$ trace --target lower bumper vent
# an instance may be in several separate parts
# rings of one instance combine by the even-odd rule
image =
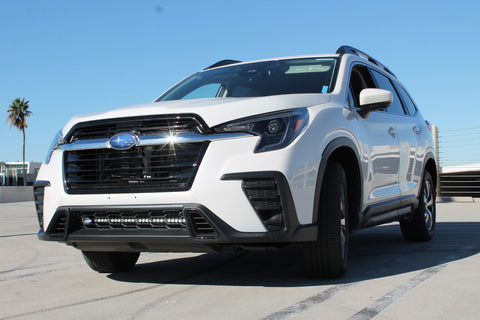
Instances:
[[[249,178],[243,180],[242,186],[244,191],[253,207],[265,226],[269,231],[277,231],[285,228],[285,222],[283,209],[279,189],[275,179],[271,178]]]
[[[65,238],[66,234],[67,226],[67,222],[68,216],[66,211],[60,211],[62,212],[57,212],[52,223],[51,222],[51,227],[48,231],[49,237],[54,238]]]
[[[204,239],[207,238],[217,238],[218,234],[217,232],[208,221],[201,213],[194,209],[190,209],[185,213],[189,216],[191,224],[195,237]]]

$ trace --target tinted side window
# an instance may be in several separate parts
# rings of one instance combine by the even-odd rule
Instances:
[[[348,95],[348,103],[349,107],[353,107],[352,108],[356,106],[355,97],[354,99],[353,91],[351,86],[349,86]]]
[[[401,101],[398,96],[392,84],[388,78],[374,70],[372,70],[372,74],[377,84],[378,88],[388,90],[392,92],[393,96],[393,102],[391,106],[386,109],[387,112],[395,114],[403,115],[405,114]]]
[[[368,70],[365,66],[357,65],[353,67],[350,78],[350,82],[349,87],[350,85],[351,94],[353,95],[353,100],[355,100],[355,105],[359,107],[359,98],[361,90],[368,88],[375,88],[374,83]]]
[[[408,113],[411,115],[415,115],[416,111],[417,113],[417,108],[408,94],[401,86],[395,83],[394,84],[394,85],[402,100],[404,105],[407,109]]]

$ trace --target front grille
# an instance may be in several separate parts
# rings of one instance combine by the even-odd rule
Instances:
[[[110,138],[118,133],[125,132],[132,132],[139,136],[144,135],[173,134],[181,132],[191,132],[202,133],[206,127],[195,115],[183,115],[153,116],[147,118],[143,117],[126,118],[102,120],[77,124],[66,137],[66,141],[70,143],[77,140],[86,140],[93,139]]]
[[[74,150],[66,151],[64,155],[65,181],[67,193],[107,193],[184,191],[189,190],[209,142],[192,143],[140,146],[127,150],[102,149],[82,150]]]
[[[137,230],[178,229],[186,230],[186,222],[182,208],[159,208],[157,209],[123,209],[95,210],[90,212],[70,210],[70,214],[78,219],[78,225],[85,229],[108,230]]]
[[[242,186],[244,191],[253,207],[265,226],[269,231],[275,231],[284,229],[285,225],[283,209],[279,189],[275,179],[271,178],[251,178],[247,179],[244,179]]]

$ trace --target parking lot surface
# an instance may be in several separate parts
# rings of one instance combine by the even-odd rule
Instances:
[[[60,243],[39,241],[36,235],[38,228],[33,202],[0,203],[0,319],[272,319],[479,319],[480,308],[480,203],[466,199],[462,202],[438,203],[437,208],[437,230],[432,241],[424,243],[408,243],[403,240],[397,223],[360,231],[352,235],[348,272],[343,278],[335,280],[315,280],[302,277],[300,255],[292,248],[275,251],[210,254],[144,253],[131,273],[101,274],[94,272],[85,264],[80,251]]]

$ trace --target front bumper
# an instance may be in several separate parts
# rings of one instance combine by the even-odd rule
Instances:
[[[267,232],[242,232],[234,229],[206,207],[200,204],[113,206],[83,206],[75,205],[58,207],[46,231],[40,230],[37,237],[42,240],[63,242],[85,251],[122,251],[201,252],[233,250],[241,248],[261,248],[282,246],[292,243],[314,241],[317,237],[317,227],[311,224],[303,225],[299,223],[287,179],[279,172],[251,172],[223,175],[221,181],[242,181],[243,190]],[[38,183],[37,188],[45,187],[46,183]],[[37,208],[38,213],[42,208]]]
[[[86,228],[81,222],[81,214],[90,213],[100,210],[109,212],[118,211],[138,210],[140,208],[123,208],[63,207],[58,210],[55,216],[55,221],[47,231],[40,230],[37,237],[42,240],[64,242],[84,251],[127,251],[170,252],[203,252],[245,249],[279,247],[293,243],[314,241],[317,237],[317,227],[313,225],[300,225],[291,212],[285,212],[286,226],[280,230],[264,232],[240,232],[230,227],[209,210],[201,205],[187,204],[180,209],[185,218],[186,223],[183,227],[159,229],[152,228],[148,229],[104,228]]]

